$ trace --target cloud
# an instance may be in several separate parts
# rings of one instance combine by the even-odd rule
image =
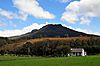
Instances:
[[[27,19],[28,15],[31,15],[35,17],[35,18],[46,19],[54,19],[55,17],[55,15],[50,13],[42,8],[36,0],[13,0],[14,7],[15,6],[19,11],[20,12],[16,13],[0,8],[0,16],[6,17],[5,20],[6,18],[10,20],[15,19],[17,19],[25,21]]]
[[[0,16],[6,17],[5,20],[6,18],[10,20],[15,19],[20,19],[24,21],[26,20],[28,15],[24,13],[20,12],[19,14],[11,12],[12,11],[5,10],[1,8],[0,9]]]
[[[77,31],[82,32],[89,34],[100,35],[100,32],[95,32],[89,29],[84,29],[78,28],[74,28],[65,24],[62,25],[64,26]]]
[[[16,17],[16,14],[15,14],[11,12],[0,8],[0,16],[3,16],[7,18],[8,19],[12,19]]]
[[[64,12],[61,19],[63,21],[67,21],[74,24],[76,20],[77,22],[78,19],[76,18],[78,18],[76,14],[72,12]]]
[[[58,0],[62,3],[70,2],[72,0]]]
[[[86,29],[76,28],[77,31],[83,32],[89,34],[100,35],[100,32],[93,32],[92,30]]]
[[[78,21],[82,22],[79,24],[89,24],[91,22],[91,18],[96,17],[100,17],[100,0],[81,0],[79,1],[74,1],[69,4],[65,9],[65,11],[62,15],[61,20],[66,21],[70,23],[73,23]],[[67,16],[69,17],[66,17]]]
[[[18,18],[24,21],[27,19],[28,16],[29,15],[23,12],[19,12],[21,13],[18,15]]]
[[[1,21],[0,22],[0,27],[4,27],[8,25],[7,24]]]
[[[43,9],[39,4],[37,0],[13,0],[13,3],[16,8],[19,9],[19,12],[26,14],[20,17],[24,17],[27,13],[27,15],[31,15],[36,18],[45,19],[54,19],[55,17],[55,15]]]
[[[33,23],[32,25],[25,27],[21,29],[8,30],[0,31],[0,36],[7,37],[20,35],[30,32],[34,29],[39,29],[48,24],[48,22],[47,22],[44,24]]]

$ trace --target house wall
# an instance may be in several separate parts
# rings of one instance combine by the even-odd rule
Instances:
[[[72,52],[67,55],[69,56],[86,56],[86,53],[83,48],[82,51],[78,52]]]
[[[81,55],[84,56],[85,56],[85,53],[83,48],[82,51]]]
[[[83,56],[81,54],[83,53],[80,52],[72,52],[67,55],[69,56]]]

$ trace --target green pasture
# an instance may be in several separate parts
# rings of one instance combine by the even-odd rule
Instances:
[[[100,66],[100,55],[95,55],[97,56],[90,56],[80,57],[82,56],[78,57],[25,57],[11,56],[0,56],[0,66]]]

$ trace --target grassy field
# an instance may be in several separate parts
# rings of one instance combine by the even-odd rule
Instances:
[[[10,56],[0,56],[0,66],[100,66],[100,55],[96,55],[98,56],[93,56],[79,57],[67,57],[53,58],[38,57],[24,57]]]

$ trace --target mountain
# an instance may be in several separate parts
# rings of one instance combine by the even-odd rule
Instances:
[[[45,26],[44,26],[38,30],[32,30],[31,32],[18,36],[10,37],[10,39],[15,39],[19,38],[22,39],[20,38],[25,39],[38,38],[51,37],[74,37],[85,36],[89,36],[87,37],[92,36],[98,37],[97,36],[97,35],[86,34],[86,33],[76,31],[72,29],[65,27],[60,24],[49,24]]]

